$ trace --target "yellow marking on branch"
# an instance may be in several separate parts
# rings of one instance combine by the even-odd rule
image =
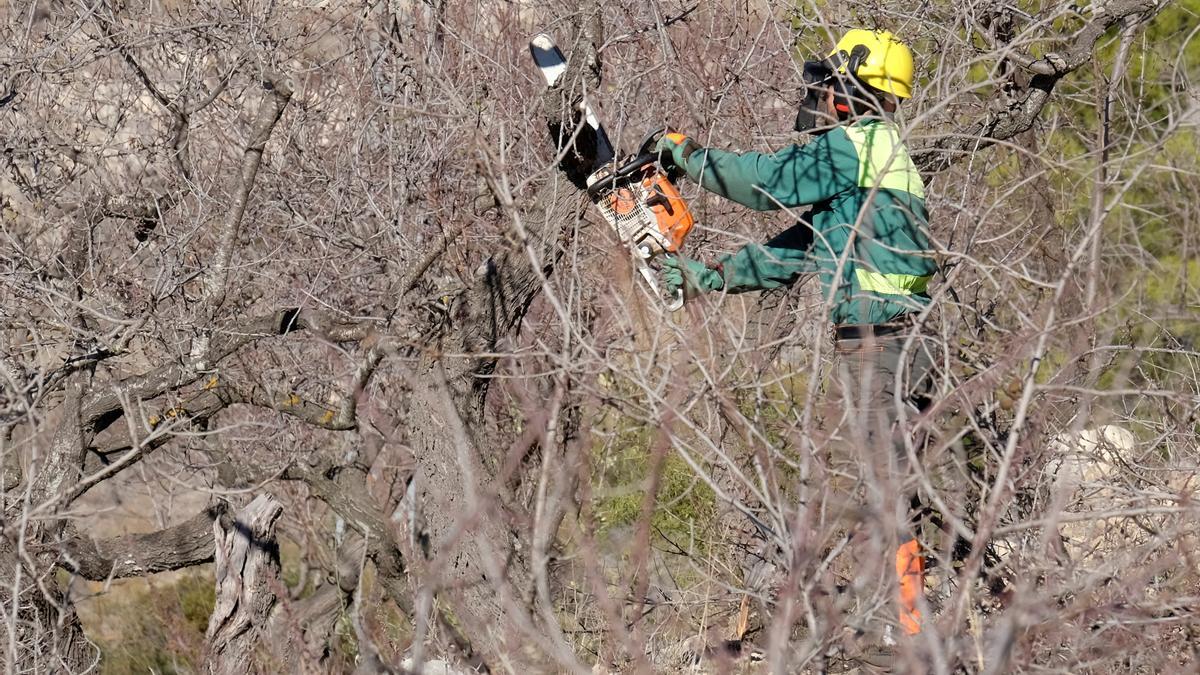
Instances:
[[[217,375],[213,375],[203,387],[206,390],[210,390],[215,388],[218,384],[219,379]]]
[[[160,415],[151,415],[147,421],[151,427],[155,427],[166,420],[166,418],[174,418],[187,413],[186,408],[178,407],[173,407],[166,410]]]

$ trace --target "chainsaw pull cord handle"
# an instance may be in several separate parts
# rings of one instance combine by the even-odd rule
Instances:
[[[653,195],[648,198],[645,202],[647,206],[661,206],[669,215],[674,215],[674,210],[668,197],[656,183],[653,187]]]

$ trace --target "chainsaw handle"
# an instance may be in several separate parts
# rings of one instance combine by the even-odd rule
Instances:
[[[654,152],[654,148],[661,137],[669,130],[665,126],[649,132],[641,142],[636,156],[625,164],[617,168],[609,175],[602,178],[587,188],[589,195],[594,198],[612,188],[617,181],[626,178],[652,164],[661,163],[659,154]]]
[[[666,309],[671,312],[677,311],[683,307],[685,303],[685,297],[683,288],[678,288],[675,292],[670,302],[667,304]]]
[[[641,156],[655,153],[653,152],[660,138],[668,132],[668,127],[660,127],[649,132],[643,139],[639,146],[638,155]]]
[[[625,178],[656,162],[658,158],[653,154],[637,156],[631,161],[619,167],[609,175],[598,180],[587,188],[589,195],[594,198],[612,188],[617,181]]]
[[[656,153],[655,149],[663,136],[670,132],[670,127],[660,127],[648,133],[643,139],[639,149],[639,156],[653,154],[670,182],[675,183],[683,173],[683,168],[677,166],[671,153],[664,151]]]

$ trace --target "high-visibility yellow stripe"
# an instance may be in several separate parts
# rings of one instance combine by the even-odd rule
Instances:
[[[925,292],[932,275],[924,276],[901,274],[887,274],[875,272],[857,267],[855,273],[861,290],[884,294],[897,295],[909,295]]]
[[[891,189],[906,192],[924,200],[925,194],[923,182],[905,147],[900,141],[898,130],[894,124],[889,122],[878,122],[870,124],[843,127],[856,149],[860,165],[858,183],[860,187],[868,189]]]

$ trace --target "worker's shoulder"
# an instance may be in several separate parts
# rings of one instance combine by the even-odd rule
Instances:
[[[860,162],[858,185],[873,192],[886,189],[892,193],[903,192],[920,199],[925,197],[924,182],[904,143],[904,133],[896,123],[890,120],[875,119],[845,127],[850,140],[854,146]]]
[[[907,139],[909,132],[891,119],[870,118],[856,123],[837,127],[845,133],[846,139],[858,148],[869,145],[874,146],[886,146],[907,153]]]
[[[854,154],[854,145],[844,126],[837,126],[831,128],[823,133],[814,135],[806,141],[785,146],[774,153],[778,158],[799,157],[817,155]]]

